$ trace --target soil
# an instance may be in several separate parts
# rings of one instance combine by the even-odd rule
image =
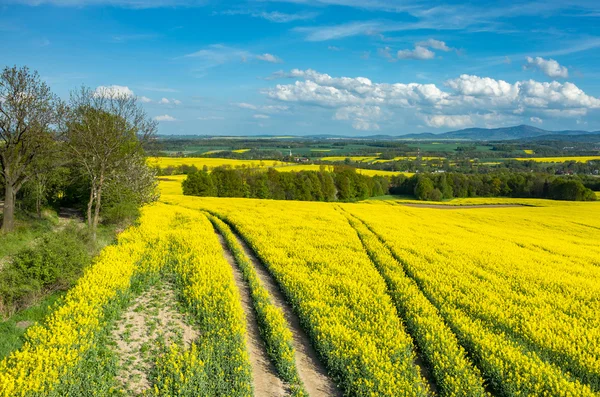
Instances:
[[[238,242],[242,247],[245,253],[252,263],[263,285],[268,291],[274,304],[282,310],[293,336],[293,341],[295,349],[295,358],[299,376],[304,385],[306,390],[311,397],[317,397],[340,396],[342,395],[332,380],[328,377],[326,368],[321,362],[316,351],[312,345],[308,336],[301,327],[299,318],[293,312],[291,307],[287,302],[283,294],[264,265],[258,259],[253,252],[242,239],[236,236]]]
[[[30,327],[30,326],[34,324],[34,322],[30,321],[20,321],[15,324],[16,327],[24,330]]]
[[[248,350],[252,367],[254,391],[256,396],[274,397],[285,396],[289,394],[280,378],[278,376],[275,368],[270,361],[266,352],[266,348],[260,336],[258,325],[252,303],[249,286],[244,281],[241,272],[236,264],[233,256],[229,250],[223,237],[217,233],[217,235],[222,246],[224,256],[232,268],[236,284],[240,293],[242,306],[245,314],[246,324],[246,343]]]
[[[152,287],[147,291],[138,296],[118,321],[112,335],[119,361],[119,372],[116,380],[127,395],[139,395],[151,387],[148,377],[148,374],[153,366],[158,342],[164,342],[167,346],[172,343],[177,343],[189,347],[199,334],[195,329],[184,321],[184,315],[177,310],[177,301],[173,285],[166,282]]]

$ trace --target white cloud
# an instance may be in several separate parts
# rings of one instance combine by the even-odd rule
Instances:
[[[164,97],[157,103],[162,104],[168,104],[171,102],[166,98]]]
[[[351,120],[353,128],[359,130],[379,130],[379,125],[375,122],[383,117],[383,112],[379,106],[347,106],[349,107],[344,107],[337,110],[333,117],[336,120]]]
[[[172,99],[172,103],[176,105],[181,105],[182,103],[181,101],[176,99]]]
[[[402,50],[398,51],[397,55],[399,59],[408,59],[427,60],[435,58],[435,53],[425,47],[417,45],[413,50]]]
[[[129,97],[134,96],[134,92],[126,86],[113,85],[109,86],[98,86],[93,94],[97,97],[112,98]]]
[[[138,97],[138,100],[143,103],[151,103],[152,101],[151,99],[145,96],[142,96]]]
[[[331,46],[331,45],[327,47],[329,49],[327,50],[338,52],[342,50],[341,48],[336,46]]]
[[[314,12],[286,13],[281,12],[277,11],[266,12],[266,11],[261,12],[253,11],[246,9],[233,9],[220,12],[216,12],[215,14],[228,15],[234,16],[237,15],[248,15],[252,17],[265,19],[271,22],[278,23],[287,23],[296,21],[312,19],[319,15],[318,13]]]
[[[177,119],[167,114],[163,114],[165,115],[162,115],[154,117],[155,122],[156,121],[163,122],[172,122],[177,121]]]
[[[277,23],[286,23],[295,21],[311,19],[315,18],[319,14],[312,12],[297,13],[291,14],[274,11],[270,12],[254,13],[250,15],[257,17],[260,17],[269,21]]]
[[[257,108],[258,107],[252,104],[246,103],[238,103],[237,106],[241,108],[246,109],[256,110]]]
[[[452,50],[452,48],[448,47],[446,43],[443,41],[438,40],[434,39],[427,39],[429,40],[417,42],[416,44],[417,46],[428,47],[439,50],[447,52]]]
[[[236,104],[239,108],[252,110],[256,110],[267,113],[277,113],[279,112],[288,110],[289,108],[288,106],[280,105],[261,105],[259,106],[248,103],[241,102],[243,103],[238,103]]]
[[[270,116],[263,114],[257,114],[253,115],[253,118],[258,119],[269,119],[270,117]]]
[[[448,80],[445,84],[461,95],[477,97],[503,97],[516,98],[519,93],[519,87],[508,83],[502,80],[496,80],[491,78],[462,74],[459,78]]]
[[[566,67],[562,66],[556,61],[552,59],[545,59],[541,57],[527,57],[526,59],[527,63],[524,66],[525,69],[536,68],[543,72],[546,76],[553,78],[568,78],[568,70]]]
[[[431,116],[426,116],[425,121],[428,126],[436,128],[444,127],[455,128],[463,128],[467,126],[473,125],[473,121],[470,115],[435,115]]]
[[[282,63],[283,61],[282,59],[278,57],[268,53],[265,53],[261,55],[257,55],[256,58],[260,60],[272,63]]]
[[[580,117],[592,109],[600,109],[600,99],[589,95],[572,83],[544,82],[528,80],[511,83],[502,80],[465,74],[445,82],[445,88],[434,84],[408,83],[377,83],[363,77],[335,77],[310,69],[304,70],[294,69],[287,73],[278,73],[276,77],[297,79],[293,84],[278,84],[262,92],[270,99],[307,106],[315,106],[332,109],[334,119],[351,121],[363,127],[368,123],[373,126],[383,119],[415,120],[415,118],[423,120],[431,127],[461,127],[480,123],[487,126],[504,125],[509,122],[517,123],[526,121],[531,117],[547,118],[570,117]]]
[[[537,117],[530,117],[530,121],[536,123],[540,124],[544,122],[543,121],[541,118]]]

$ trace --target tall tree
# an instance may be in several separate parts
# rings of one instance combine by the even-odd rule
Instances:
[[[102,202],[103,191],[108,182],[126,173],[127,164],[135,164],[135,159],[142,155],[145,144],[151,140],[156,131],[156,123],[148,118],[145,112],[130,93],[122,92],[109,88],[93,90],[85,86],[71,94],[69,122],[67,126],[66,145],[74,161],[80,165],[88,179],[90,189],[87,210],[87,223],[95,238]]]
[[[32,174],[33,165],[36,160],[44,156],[49,142],[55,138],[64,108],[61,102],[41,80],[37,72],[32,72],[26,67],[19,68],[15,67],[5,68],[0,76],[0,158],[1,172],[5,182],[4,205],[4,211],[2,227],[3,232],[11,231],[14,227],[14,215],[16,195],[24,184],[28,181]]]

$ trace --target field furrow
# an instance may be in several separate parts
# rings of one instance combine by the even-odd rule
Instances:
[[[433,250],[419,240],[420,250],[413,249],[415,234],[410,232],[415,222],[407,223],[407,235],[400,240],[398,233],[389,232],[389,224],[384,225],[374,213],[356,214],[369,225],[390,248],[396,259],[403,264],[406,271],[419,285],[430,301],[434,303],[465,346],[476,356],[485,374],[492,379],[494,385],[501,385],[505,393],[512,395],[523,393],[549,393],[555,395],[568,395],[569,391],[589,396],[596,387],[597,367],[593,360],[584,361],[586,356],[593,357],[593,351],[579,353],[569,341],[574,332],[582,332],[586,327],[573,329],[573,322],[564,322],[564,333],[541,333],[540,325],[525,327],[524,320],[554,315],[552,326],[559,332],[561,314],[547,304],[545,310],[538,297],[546,295],[543,288],[529,284],[529,290],[523,290],[523,279],[518,290],[510,287],[505,277],[512,272],[518,278],[514,268],[505,272],[503,278],[498,271],[494,276],[484,270],[489,266],[502,266],[501,262],[493,262],[489,259],[472,262],[468,260],[469,255],[481,246],[475,234],[468,239],[470,251],[456,252],[457,245],[446,245],[442,255],[436,247],[446,243],[446,238],[440,234],[440,240],[434,240],[428,245],[436,245]],[[531,388],[540,375],[545,379],[553,379],[557,386],[550,384]],[[491,361],[495,353],[503,364],[499,366]],[[506,306],[513,299],[521,302],[512,306]],[[495,343],[505,346],[503,350],[492,347]],[[589,334],[579,342],[587,340],[592,343]],[[516,357],[501,356],[509,352]],[[579,318],[579,323],[585,324],[585,318]],[[559,350],[557,346],[564,346],[567,350]],[[529,307],[533,313],[526,314]],[[521,378],[530,380],[521,383]],[[496,241],[496,248],[502,244]],[[583,310],[586,305],[580,301]],[[570,325],[571,333],[566,330]],[[464,328],[470,322],[470,327]],[[556,337],[563,335],[563,339]]]
[[[395,396],[399,393],[408,396],[425,396],[431,393],[414,362],[413,344],[397,315],[396,309],[386,292],[385,282],[373,267],[356,234],[343,216],[325,203],[322,208],[327,210],[314,217],[314,212],[299,205],[292,211],[285,209],[290,203],[270,202],[268,207],[256,206],[254,214],[242,211],[232,211],[233,207],[220,207],[217,200],[196,200],[183,197],[170,199],[171,203],[198,209],[210,210],[227,220],[246,241],[272,274],[301,320],[319,354],[324,360],[334,380],[339,384],[346,395],[369,396],[374,395]],[[276,213],[270,213],[276,207]]]
[[[397,307],[427,366],[431,370],[435,382],[438,386],[440,395],[445,396],[486,396],[490,392],[486,391],[484,382],[480,372],[467,357],[466,351],[459,343],[458,339],[447,325],[437,309],[423,294],[414,280],[407,276],[401,263],[397,261],[389,250],[377,236],[371,232],[365,224],[354,216],[347,214],[348,220],[359,236],[366,251],[388,285],[388,291]]]

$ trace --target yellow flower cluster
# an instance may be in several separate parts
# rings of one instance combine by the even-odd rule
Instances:
[[[152,157],[147,159],[150,166],[157,166],[161,168],[182,166],[183,165],[194,166],[201,170],[205,167],[209,169],[222,166],[229,166],[233,168],[240,167],[257,168],[278,166],[288,164],[280,161],[270,160],[244,160],[224,158],[192,157]]]
[[[183,208],[174,208],[162,205],[162,210],[171,214],[168,237],[164,248],[167,253],[166,269],[174,273],[183,297],[198,324],[201,336],[198,341],[198,359],[195,364],[187,363],[188,368],[199,375],[177,383],[188,382],[193,385],[198,384],[199,379],[207,379],[201,392],[206,396],[220,395],[239,396],[252,396],[252,379],[249,358],[245,343],[245,322],[239,294],[234,281],[232,269],[224,257],[221,246],[211,224],[206,217],[199,212]],[[179,377],[175,367],[170,378]],[[172,389],[173,394],[158,394],[163,395],[183,396]],[[163,373],[163,380],[167,381],[170,377]],[[191,388],[180,384],[178,388]],[[197,369],[198,364],[202,366],[203,370]],[[167,385],[158,385],[160,390]],[[191,395],[197,395],[191,390]]]
[[[349,217],[349,221],[359,235],[368,253],[388,284],[389,292],[398,308],[403,315],[410,330],[433,373],[443,396],[486,396],[481,374],[466,357],[465,351],[460,345],[456,337],[445,323],[438,310],[427,299],[419,289],[418,285],[406,275],[401,264],[395,259],[390,251],[364,224],[353,217]]]
[[[332,375],[339,380],[347,395],[364,396],[425,396],[430,392],[414,361],[413,343],[400,320],[396,309],[387,293],[385,283],[372,264],[356,234],[344,217],[336,212],[330,204],[238,199],[202,199],[170,196],[170,202],[191,208],[203,208],[217,213],[233,223],[267,266],[301,319]]]
[[[421,208],[369,206],[364,205],[344,206],[346,210],[367,223],[372,230],[383,239],[401,261],[407,274],[414,279],[427,297],[436,307],[462,343],[479,362],[484,373],[503,394],[514,395],[586,396],[600,390],[600,281],[600,205],[596,203],[580,203],[568,206],[559,204],[542,208],[506,208],[442,210]]]

